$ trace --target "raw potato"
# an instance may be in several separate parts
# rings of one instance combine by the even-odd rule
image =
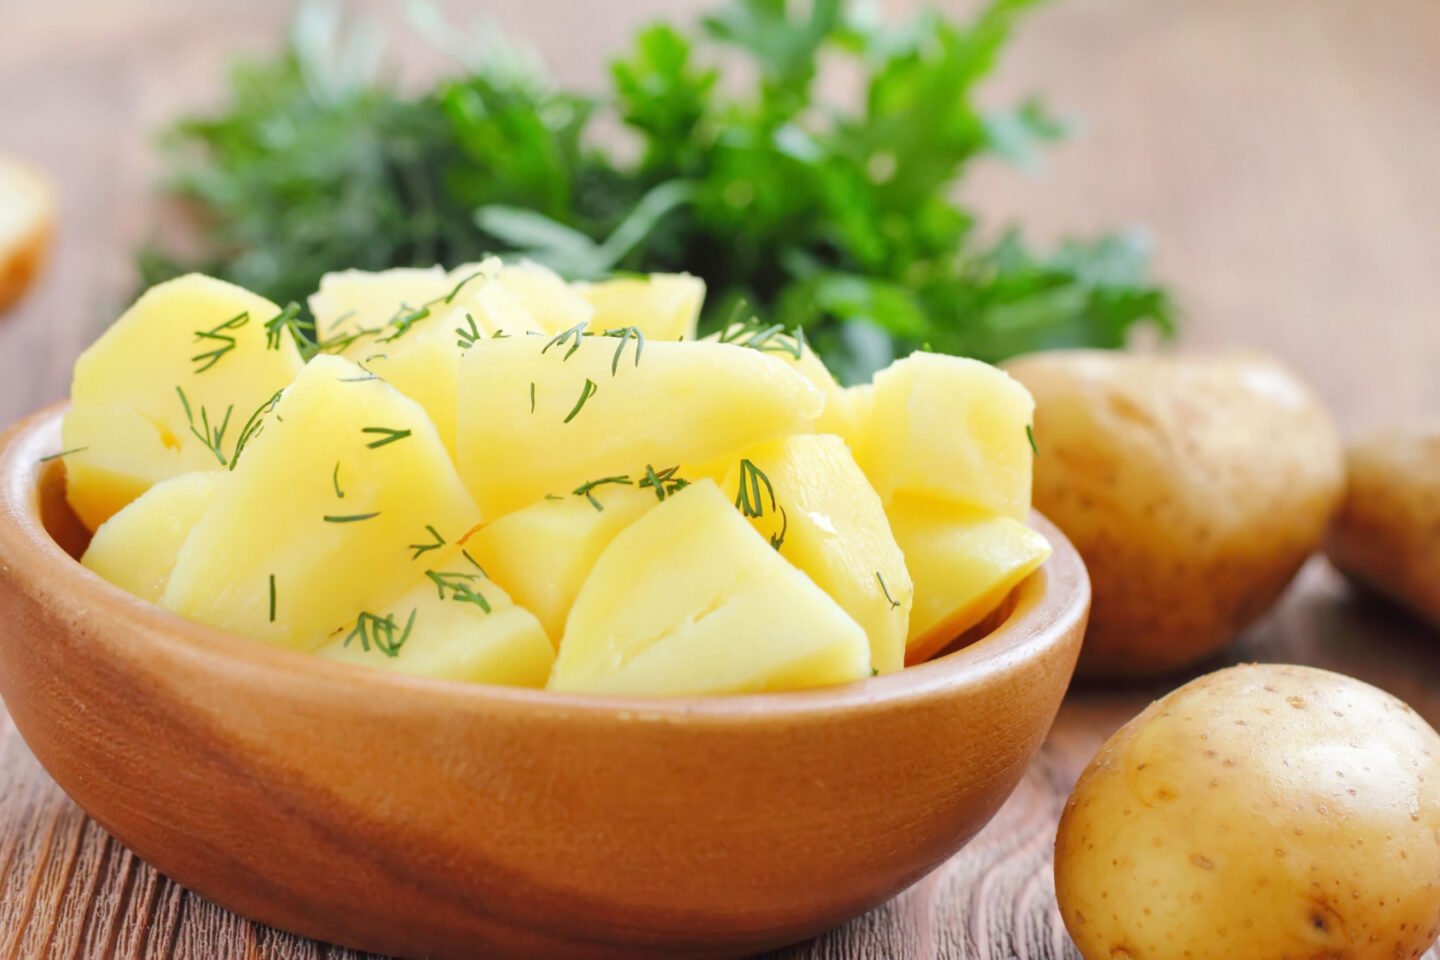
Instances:
[[[1389,960],[1420,957],[1440,930],[1440,736],[1402,701],[1351,678],[1303,666],[1238,666],[1197,679],[1150,706],[1109,740],[1082,775],[1060,821],[1055,853],[1056,890],[1064,922],[1086,960],[1314,960]]]
[[[9,308],[27,291],[41,270],[47,257],[53,236],[57,204],[53,188],[48,180],[35,169],[10,157],[0,155],[0,313]]]
[[[1348,494],[1326,540],[1331,561],[1350,578],[1402,604],[1440,630],[1440,423],[1429,427],[1386,433],[1353,445],[1347,452]]]
[[[1022,358],[1006,366],[1035,395],[1037,443],[1034,505],[1064,531],[1085,559],[1093,582],[1094,603],[1079,670],[1091,676],[1137,676],[1172,671],[1220,650],[1271,605],[1318,544],[1341,495],[1344,481],[1340,442],[1329,417],[1302,382],[1279,364],[1255,355],[1164,357],[1089,351],[1061,351]]]

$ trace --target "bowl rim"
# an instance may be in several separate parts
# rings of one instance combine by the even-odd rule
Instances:
[[[10,580],[2,585],[70,608],[55,612],[82,620],[104,609],[105,627],[93,631],[97,640],[116,644],[151,643],[180,658],[200,657],[226,669],[282,671],[296,680],[353,687],[358,681],[398,696],[423,695],[436,709],[443,704],[472,710],[479,706],[643,720],[699,721],[726,724],[830,714],[838,710],[885,709],[901,701],[942,697],[976,686],[1063,643],[1088,614],[1091,588],[1084,562],[1062,532],[1035,510],[1030,523],[1052,543],[1051,558],[1012,591],[1013,609],[990,633],[959,649],[899,671],[834,686],[776,692],[680,697],[592,694],[490,685],[412,675],[326,659],[263,643],[181,617],[110,584],[72,558],[49,533],[41,518],[40,479],[60,466],[61,421],[70,404],[61,401],[21,419],[0,436],[0,568]]]

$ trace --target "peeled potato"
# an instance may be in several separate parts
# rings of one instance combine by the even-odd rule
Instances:
[[[0,154],[0,312],[13,305],[28,289],[43,265],[52,239],[56,202],[53,190],[48,180],[39,172],[15,159]]]
[[[1086,561],[1093,582],[1094,604],[1079,669],[1087,675],[1136,676],[1172,671],[1220,650],[1273,603],[1319,542],[1344,489],[1341,445],[1330,418],[1303,383],[1281,365],[1256,355],[1168,357],[1089,351],[1058,351],[1018,359],[1006,366],[1036,397],[1034,504],[1066,533]]]
[[[1307,667],[1268,665],[1234,667],[1197,679],[1150,706],[1108,741],[1080,778],[1061,818],[1055,849],[1055,890],[1065,924],[1085,960],[1277,960],[1418,958],[1440,930],[1440,736],[1403,702],[1358,680]]]
[[[1327,539],[1327,551],[1332,562],[1350,578],[1396,601],[1440,629],[1440,423],[1427,428],[1388,432],[1353,445],[1347,452],[1348,494]]]

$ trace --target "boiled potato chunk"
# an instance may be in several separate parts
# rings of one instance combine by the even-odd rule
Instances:
[[[37,169],[11,156],[0,154],[0,312],[4,312],[30,288],[47,260],[53,237],[58,205],[55,188],[49,179]]]
[[[1009,592],[1048,559],[1052,548],[1042,535],[1014,519],[971,507],[922,498],[898,497],[889,507],[890,524],[914,581],[914,604],[910,617],[906,659],[910,664],[924,661],[946,647],[951,641],[983,620],[1004,601]]]
[[[728,496],[732,491],[753,527],[842,607],[868,633],[873,667],[882,674],[898,670],[904,665],[907,630],[915,590],[881,502],[840,437],[816,434],[781,437],[746,449],[733,463],[721,486]]]
[[[1027,434],[1035,407],[1028,391],[1004,372],[985,363],[964,358],[919,352],[875,374],[872,405],[864,446],[857,453],[868,476],[885,501],[902,492],[974,506],[1023,522],[1029,515],[1033,454]]]
[[[228,472],[203,471],[179,475],[158,483],[113,516],[97,530],[82,559],[82,564],[109,582],[146,601],[158,603],[164,592],[177,557],[192,529],[208,509],[230,477]]]
[[[704,281],[688,274],[654,274],[647,277],[624,277],[591,284],[576,285],[575,290],[594,310],[591,326],[598,331],[634,326],[648,338],[656,340],[694,340],[706,289]]]
[[[1354,581],[1397,602],[1440,630],[1440,424],[1390,430],[1362,439],[1347,450],[1348,491],[1330,530],[1325,548],[1333,564]]]
[[[520,605],[533,612],[557,647],[564,631],[565,621],[577,595],[600,554],[616,535],[659,502],[653,490],[609,483],[596,488],[587,496],[544,499],[489,523],[470,537],[465,546],[497,584],[504,586]]]
[[[182,547],[161,603],[189,618],[281,646],[310,650],[377,597],[390,596],[449,558],[480,518],[431,422],[418,405],[344,359],[322,355],[311,361],[245,447],[229,482]]]
[[[573,606],[548,687],[559,690],[638,695],[695,695],[741,693],[832,685],[870,676],[870,652],[864,630],[810,579],[786,561],[748,525],[712,480],[701,480],[671,495],[618,535],[602,553]]]
[[[153,484],[180,473],[226,467],[245,420],[298,374],[303,364],[291,336],[267,336],[266,325],[281,313],[275,304],[229,283],[194,274],[156,285],[140,297],[76,362],[71,391],[72,408],[63,423],[63,448],[76,451],[67,456],[67,494],[78,517],[92,530]]]
[[[374,612],[364,611],[324,643],[316,654],[329,659],[433,678],[510,686],[543,687],[553,662],[553,649],[537,618],[512,602],[504,591],[486,579],[464,561],[434,572],[442,579],[424,578],[397,600]],[[445,584],[460,584],[458,593]]]
[[[535,263],[526,261],[506,266],[498,272],[498,281],[534,320],[541,331],[556,333],[592,321],[595,310],[587,300],[552,270]]]
[[[1440,736],[1403,702],[1357,680],[1308,667],[1270,665],[1233,667],[1195,680],[1153,704],[1112,737],[1081,776],[1061,818],[1055,849],[1055,885],[1063,920],[1085,960],[1304,958],[1379,960],[1420,957],[1440,930]]]
[[[1078,671],[1093,676],[1139,676],[1169,672],[1218,652],[1272,605],[1319,543],[1345,489],[1343,450],[1333,421],[1308,387],[1283,365],[1253,354],[1133,355],[1107,351],[1078,350],[1036,354],[1006,364],[1037,400],[1035,435],[1041,455],[1036,460],[1035,506],[1064,532],[1085,560],[1093,584],[1093,608]]]
[[[650,342],[640,351],[637,340],[575,334],[566,338],[516,337],[484,341],[469,349],[461,365],[458,458],[461,473],[485,516],[493,519],[550,495],[565,496],[581,485],[612,476],[640,477],[648,464],[658,471],[687,462],[708,460],[764,438],[806,430],[823,409],[823,396],[784,363],[754,350],[713,343]]]

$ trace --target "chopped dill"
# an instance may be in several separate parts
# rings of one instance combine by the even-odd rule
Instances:
[[[450,573],[427,570],[426,577],[436,585],[439,599],[446,600],[446,589],[450,591],[450,599],[458,602],[475,604],[488,614],[492,612],[491,606],[486,598],[472,587],[471,583],[481,577],[477,574]]]
[[[767,475],[748,459],[741,459],[740,464],[740,477],[735,506],[741,510],[743,516],[750,518],[758,518],[765,514],[761,489],[762,484],[769,498],[772,512],[778,509],[773,487]]]
[[[417,559],[424,554],[445,546],[447,542],[432,525],[426,525],[425,530],[433,537],[432,542],[428,543],[411,544],[408,548],[413,549],[412,560]]]
[[[228,466],[227,460],[223,452],[223,441],[234,409],[233,404],[229,405],[224,416],[219,425],[212,427],[207,409],[202,405],[200,409],[200,421],[197,425],[189,400],[181,387],[177,384],[176,389],[189,425],[190,432],[202,442],[215,456],[221,466]]]
[[[337,460],[332,473],[332,483],[336,497],[342,500],[345,496],[339,480],[339,475],[341,464]]]
[[[574,406],[562,422],[567,424],[573,420],[585,405],[591,396],[598,392],[598,387],[592,380],[587,377],[583,386],[581,393]]]
[[[469,554],[468,549],[461,548],[461,554],[484,578],[489,579],[488,574],[484,569],[479,562],[475,560],[473,556]]]
[[[195,355],[190,358],[198,367],[192,372],[196,374],[206,372],[218,363],[221,358],[236,348],[237,341],[234,335],[224,332],[238,330],[249,322],[250,316],[247,310],[208,330],[202,331],[194,331],[196,341],[213,341],[220,344],[212,350]]]
[[[269,622],[273,624],[276,620],[277,600],[276,577],[273,573],[268,576],[269,610]]]
[[[901,603],[892,597],[884,580],[879,571],[876,571],[875,575],[881,587],[885,597],[889,603],[892,610],[900,607]]]
[[[465,315],[467,326],[457,327],[456,332],[458,339],[458,347],[463,350],[469,349],[476,342],[483,338],[475,319],[471,313],[467,311]]]
[[[1034,456],[1038,457],[1040,454],[1034,434],[1032,425],[1027,424],[1026,429],[1026,435]]]
[[[628,475],[617,475],[590,481],[580,485],[572,491],[572,496],[585,496],[597,511],[603,512],[604,506],[595,496],[593,492],[596,488],[607,484],[622,485],[631,485],[632,482]]]
[[[541,354],[545,354],[552,347],[559,345],[570,344],[563,356],[562,361],[567,360],[579,349],[588,323],[583,321],[555,336],[542,347]]]
[[[532,381],[529,385],[530,412],[532,415],[535,411],[536,405],[536,384]]]
[[[45,463],[88,450],[88,446],[80,446],[38,458],[37,463]]]
[[[305,336],[300,327],[299,320],[301,309],[298,303],[290,302],[273,318],[265,323],[264,327],[266,334],[266,349],[271,350],[279,350],[282,342],[284,333],[288,330],[302,355],[315,346]]]
[[[238,463],[241,454],[251,439],[260,433],[262,429],[265,415],[273,410],[281,398],[284,391],[279,389],[267,400],[262,403],[249,417],[239,433],[229,465],[229,469],[233,471]]]
[[[365,444],[368,449],[376,449],[412,436],[412,431],[408,429],[402,430],[380,427],[367,427],[361,429],[361,433],[377,435],[381,438]]]
[[[639,328],[634,326],[605,330],[601,335],[607,337],[618,337],[620,341],[612,359],[612,377],[616,375],[620,361],[627,343],[633,339],[635,343],[634,358],[634,365],[638,368],[645,343],[645,336]]]
[[[782,324],[763,325],[756,318],[752,317],[747,320],[734,320],[723,327],[719,335],[719,342],[755,349],[762,352],[783,353],[795,359],[800,359],[807,344],[802,329],[798,327],[788,333]],[[737,312],[745,306],[742,300],[737,306]]]
[[[647,464],[644,477],[636,484],[640,488],[652,488],[655,492],[658,500],[662,502],[670,495],[675,493],[689,485],[689,481],[676,475],[679,466],[673,466],[657,472],[652,465]]]
[[[392,613],[383,618],[367,612],[362,612],[357,619],[357,624],[343,642],[343,646],[348,647],[352,641],[358,638],[363,651],[369,652],[372,645],[387,656],[394,658],[399,655],[401,649],[411,635],[419,608],[413,608],[402,630],[398,627]]]
[[[323,518],[324,522],[331,523],[345,523],[366,521],[381,515],[379,511],[371,513],[348,515],[325,515]]]

